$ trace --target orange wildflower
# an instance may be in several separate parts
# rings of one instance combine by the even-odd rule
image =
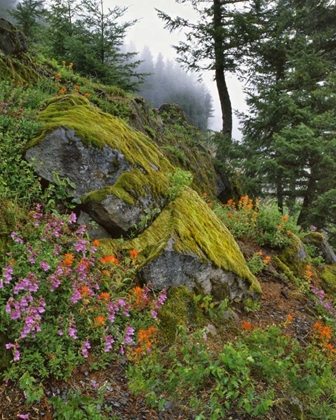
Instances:
[[[94,318],[94,320],[95,326],[100,327],[102,327],[105,323],[105,317],[101,315],[98,315],[98,316]]]
[[[101,294],[100,292],[99,299],[105,302],[109,302],[110,300],[110,294],[107,292],[102,292]]]
[[[88,286],[81,286],[78,290],[82,297],[82,298],[87,297],[89,297],[91,295],[91,291],[90,291]]]
[[[326,345],[326,348],[327,352],[332,353],[336,352],[335,351],[335,347],[331,344],[330,343]]]
[[[261,256],[263,253],[262,249],[261,251],[260,249],[256,254]]]
[[[108,276],[112,273],[108,270],[102,270],[101,274],[104,276]]]
[[[287,230],[286,232],[289,236],[290,235],[292,234],[291,230]]]
[[[288,316],[287,314],[286,323],[292,323],[293,319],[293,316],[289,314]]]
[[[130,249],[130,258],[133,259],[137,258],[137,257],[139,253],[136,249],[132,249],[131,251]]]
[[[69,253],[68,253],[64,255],[63,265],[70,267],[72,266],[74,259],[75,258],[73,254]]]
[[[80,87],[79,85],[75,85],[74,87],[77,91],[78,89],[79,91]]]
[[[88,98],[90,96],[89,93],[85,93],[84,96],[84,97]]]
[[[208,194],[205,192],[202,193],[203,197],[207,197]]]
[[[271,261],[271,257],[269,256],[265,256],[265,258],[263,260],[264,263],[267,264]]]
[[[56,79],[61,79],[61,77],[62,77],[60,73],[57,73],[55,76]]]
[[[150,327],[146,330],[142,329],[141,328],[138,334],[138,339],[141,344],[145,349],[150,349],[148,348],[152,347],[152,341],[150,340],[154,340],[156,336],[157,332],[156,328],[154,327]]]
[[[285,224],[288,220],[288,216],[286,215],[285,215],[283,217],[282,215],[282,220]]]
[[[99,260],[101,263],[106,264],[112,263],[117,265],[119,262],[117,258],[112,255],[104,257],[101,257]]]
[[[144,309],[148,304],[148,299],[145,298],[142,288],[138,286],[136,286],[130,290],[131,299],[134,301],[133,306],[136,310],[140,311]]]
[[[252,215],[253,217],[257,217],[258,216],[258,212],[254,211]]]
[[[72,69],[73,65],[73,62],[70,62],[68,66],[69,69]]]
[[[230,212],[228,213],[227,214],[228,219],[229,218],[233,218],[233,214]]]
[[[284,227],[282,225],[278,225],[277,228],[279,230],[280,230]]]
[[[97,247],[101,244],[100,243],[99,240],[94,240],[93,243],[94,246]]]
[[[242,329],[246,331],[250,331],[252,330],[252,326],[250,322],[248,322],[244,321],[242,324]]]

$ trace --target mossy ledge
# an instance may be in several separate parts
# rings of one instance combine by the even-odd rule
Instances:
[[[195,191],[187,187],[180,192],[178,197],[165,208],[151,226],[136,238],[125,242],[125,248],[136,249],[140,252],[140,270],[150,262],[156,259],[165,248],[172,247],[173,251],[181,255],[190,256],[197,256],[201,262],[232,273],[245,281],[246,287],[251,294],[257,295],[262,292],[258,281],[248,268],[245,260],[239,248],[232,235]],[[118,241],[106,239],[102,241],[102,253],[107,254],[113,253],[118,245]]]
[[[123,153],[128,161],[130,163],[141,168],[147,172],[155,171],[163,173],[172,172],[173,168],[169,162],[152,142],[144,135],[132,129],[121,119],[110,115],[91,105],[87,99],[78,95],[66,95],[62,97],[52,98],[45,103],[46,107],[39,117],[39,120],[44,124],[38,137],[27,143],[26,150],[39,144],[46,135],[64,126],[75,131],[76,135],[80,137],[85,147],[90,145],[102,149],[106,145]]]

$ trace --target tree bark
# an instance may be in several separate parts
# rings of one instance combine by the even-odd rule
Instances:
[[[214,34],[213,38],[214,40],[215,64],[215,77],[217,89],[219,97],[222,115],[222,132],[227,135],[231,140],[232,136],[232,107],[225,76],[225,57],[223,41],[222,28],[223,23],[222,20],[222,13],[221,0],[213,0],[213,12]]]

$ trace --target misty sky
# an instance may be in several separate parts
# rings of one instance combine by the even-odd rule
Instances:
[[[149,46],[154,56],[161,52],[165,58],[175,58],[175,52],[171,46],[178,43],[179,39],[184,40],[183,33],[175,32],[171,34],[163,28],[163,23],[156,15],[155,8],[163,11],[173,16],[179,16],[190,19],[195,19],[197,15],[188,4],[178,4],[173,0],[104,0],[105,5],[112,8],[117,5],[129,7],[124,19],[128,20],[139,19],[139,21],[128,32],[128,37],[127,42],[133,42],[139,52],[145,45]],[[217,130],[221,130],[221,115],[219,109],[219,103],[215,84],[213,81],[213,74],[209,72],[203,76],[203,80],[213,97],[215,112],[214,118],[210,122],[210,128]],[[241,85],[235,78],[229,77],[228,84],[233,107],[241,111],[245,109],[245,105]],[[237,139],[241,137],[237,127],[238,123],[234,116],[233,137]]]

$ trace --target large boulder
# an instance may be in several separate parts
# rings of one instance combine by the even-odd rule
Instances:
[[[24,52],[27,52],[27,45],[23,33],[20,31],[12,24],[4,18],[0,18],[0,51],[4,56],[13,55],[17,55]]]
[[[156,289],[170,288],[174,286],[184,286],[197,293],[214,295],[216,299],[221,300],[225,298],[234,299],[257,298],[261,292],[260,286],[257,280],[248,269],[246,262],[237,244],[231,234],[197,193],[189,188],[184,188],[176,199],[165,208],[151,226],[136,238],[127,242],[124,246],[138,250],[141,265],[138,271],[139,280],[143,283],[150,283]],[[118,243],[111,240],[103,240],[103,249],[106,254],[113,252]]]
[[[90,104],[86,98],[74,95],[68,95],[61,98],[55,98],[49,101],[39,119],[44,123],[42,134],[27,145],[26,159],[32,163],[37,173],[46,180],[53,182],[55,175],[69,179],[76,187],[70,191],[73,196],[82,200],[86,210],[95,221],[100,224],[112,235],[118,235],[128,233],[133,225],[139,225],[145,214],[158,212],[166,205],[168,193],[168,183],[167,174],[175,169],[152,142],[141,133],[132,129],[122,120],[105,113]]]
[[[335,253],[330,245],[324,236],[324,235],[318,232],[310,232],[309,234],[305,235],[304,240],[305,243],[313,248],[315,252],[315,256],[318,256],[323,258],[326,264],[336,264],[336,257]]]

